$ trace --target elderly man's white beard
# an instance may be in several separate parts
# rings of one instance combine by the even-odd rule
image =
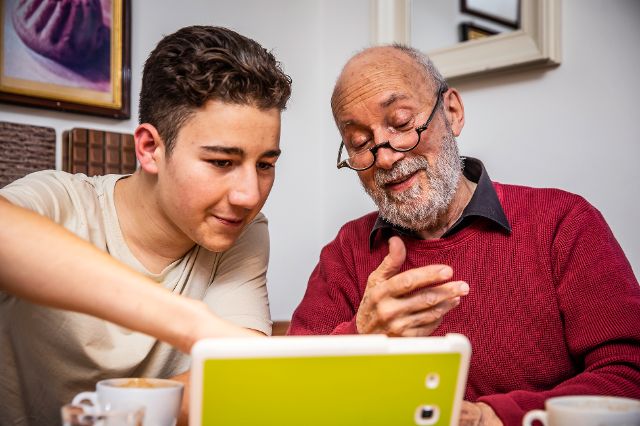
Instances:
[[[433,168],[430,166],[425,157],[409,154],[404,159],[394,164],[393,168],[389,170],[377,169],[374,176],[376,187],[372,189],[364,187],[365,191],[370,195],[379,209],[380,216],[392,224],[413,231],[421,231],[435,226],[447,211],[455,195],[461,174],[462,165],[455,139],[452,133],[448,132],[442,139],[442,150]],[[398,193],[391,193],[385,190],[385,184],[410,175],[419,170],[424,170],[427,178],[428,188],[424,188],[424,181],[419,181],[409,189]]]

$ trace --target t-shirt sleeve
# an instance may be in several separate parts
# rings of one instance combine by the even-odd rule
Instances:
[[[63,182],[68,174],[57,171],[47,170],[32,173],[22,178],[16,180],[1,188],[0,189],[0,197],[4,198],[11,203],[17,206],[33,211],[58,223],[64,223],[69,213],[73,208],[71,199]],[[0,300],[4,300],[10,296],[6,293],[0,291]]]
[[[268,335],[271,334],[272,324],[270,316],[266,279],[267,268],[269,259],[269,244],[268,223],[265,215],[259,214],[241,235],[231,248],[221,254],[212,282],[207,291],[203,300],[217,315],[224,319],[244,327],[260,331]]]
[[[72,199],[63,181],[71,176],[62,172],[48,170],[32,173],[15,181],[0,189],[0,195],[13,204],[27,209],[49,218],[57,223],[63,223],[68,214],[73,208]]]

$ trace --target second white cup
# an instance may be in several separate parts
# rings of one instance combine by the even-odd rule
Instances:
[[[545,410],[534,410],[527,413],[523,419],[523,426],[531,426],[536,419],[546,426],[640,426],[640,401],[628,398],[601,396],[565,396],[548,399],[545,403]]]
[[[175,426],[179,415],[183,392],[183,386],[180,382],[164,379],[142,378],[119,378],[103,380],[97,383],[95,392],[82,392],[75,396],[72,402],[73,405],[112,407],[117,408],[121,406],[133,404],[145,407],[144,426]]]

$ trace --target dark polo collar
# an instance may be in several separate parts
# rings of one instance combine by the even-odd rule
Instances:
[[[494,187],[481,161],[470,157],[463,157],[464,164],[463,171],[464,176],[477,184],[474,194],[458,220],[443,234],[441,238],[447,238],[464,228],[478,218],[491,221],[507,232],[511,233],[511,228],[501,205]],[[369,235],[369,245],[372,250],[377,236],[381,235],[384,241],[395,233],[418,239],[422,238],[414,232],[391,224],[379,215]]]

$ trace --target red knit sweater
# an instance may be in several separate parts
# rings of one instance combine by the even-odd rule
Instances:
[[[436,263],[450,265],[454,271],[454,279],[468,281],[471,292],[448,314],[433,335],[443,335],[450,332],[465,334],[470,340],[473,349],[465,399],[489,403],[506,426],[520,425],[525,411],[543,407],[546,397],[571,394],[606,394],[640,398],[640,287],[625,256],[600,213],[581,197],[555,189],[537,189],[494,183],[496,191],[512,228],[511,235],[497,228],[487,221],[479,220],[450,237],[437,240],[419,240],[403,237],[407,250],[407,257],[403,270]],[[343,226],[336,238],[322,250],[319,263],[311,275],[305,296],[293,316],[289,334],[356,334],[355,316],[369,275],[389,251],[385,241],[369,249],[368,235],[378,215],[372,213]]]

